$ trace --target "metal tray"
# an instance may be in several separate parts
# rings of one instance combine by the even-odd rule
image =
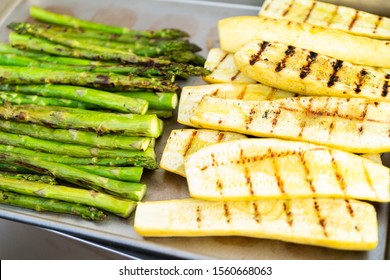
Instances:
[[[389,211],[388,204],[376,204],[379,223],[379,246],[374,250],[366,252],[343,251],[311,246],[301,245],[271,240],[240,237],[205,237],[183,238],[143,238],[134,231],[133,224],[133,215],[126,220],[111,215],[104,222],[92,222],[69,216],[49,213],[41,213],[9,206],[0,205],[0,217],[57,231],[111,246],[123,252],[130,252],[150,255],[156,258],[203,259],[384,259],[387,235]],[[0,2],[0,41],[7,42],[8,32],[6,25],[12,21],[22,21],[30,19],[28,11],[31,5],[37,5],[59,12],[70,13],[78,17],[113,24],[127,26],[137,29],[153,29],[167,27],[181,28],[191,34],[191,40],[204,48],[201,54],[206,55],[210,47],[218,47],[217,21],[222,18],[238,15],[256,15],[262,1],[257,6],[207,1],[163,0],[105,0],[83,1],[40,0],[8,1],[8,5]],[[146,171],[142,179],[148,185],[148,190],[144,200],[158,200],[189,197],[185,179],[177,175],[159,169],[154,171]],[[157,142],[156,150],[159,161],[167,139],[172,129],[181,127],[174,116],[171,120],[167,121],[164,134]],[[181,85],[205,84],[200,78],[192,78]]]

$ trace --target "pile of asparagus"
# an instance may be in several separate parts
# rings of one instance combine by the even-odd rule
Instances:
[[[203,68],[204,58],[197,53],[201,49],[187,40],[188,34],[178,29],[144,30],[134,30],[97,23],[51,12],[38,7],[31,7],[30,13],[36,23],[18,22],[10,23],[9,43],[0,43],[0,96],[2,103],[0,110],[0,202],[41,211],[50,211],[77,215],[89,220],[102,220],[108,212],[125,218],[129,216],[146,193],[146,185],[140,181],[144,170],[158,168],[154,148],[156,140],[162,134],[164,127],[162,118],[169,118],[176,107],[180,88],[176,79],[186,79],[190,76],[208,75],[208,70]]]

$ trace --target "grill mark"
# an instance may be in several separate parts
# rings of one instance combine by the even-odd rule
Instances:
[[[264,5],[264,11],[267,11],[269,9],[272,2],[271,0],[270,3],[269,1],[265,7]]]
[[[342,60],[336,60],[336,62],[332,62],[333,72],[330,77],[327,84],[328,87],[332,87],[338,80],[337,72],[342,68],[343,62]]]
[[[335,9],[332,14],[327,23],[327,27],[328,27],[332,24],[334,19],[338,13],[339,7],[339,5],[338,7],[336,4]]]
[[[224,203],[223,208],[224,206],[224,215],[227,223],[230,223],[231,219],[231,217],[229,209],[228,204]]]
[[[290,4],[288,6],[284,11],[282,14],[283,17],[287,15],[290,11],[292,7],[294,4],[295,0],[291,0]]]
[[[309,19],[312,12],[316,5],[316,2],[313,2],[304,20],[302,21],[305,22]]]
[[[262,155],[254,156],[243,156],[243,155],[238,159],[228,161],[230,162],[222,163],[218,163],[218,165],[212,165],[214,164],[204,166],[199,170],[203,171],[209,167],[212,166],[218,166],[233,165],[250,163],[254,163],[260,161],[277,157],[279,158],[284,157],[295,155],[300,152],[295,151],[291,151],[279,152],[281,153],[273,152],[271,155],[268,150],[268,152]],[[305,152],[314,151],[322,151],[326,149],[324,148],[313,148],[305,151]],[[219,180],[217,180],[217,184],[219,184],[222,188],[222,186],[221,182],[218,183]]]
[[[385,74],[385,80],[383,86],[381,95],[382,97],[386,97],[388,93],[389,88],[389,84],[390,74]]]
[[[256,223],[260,224],[262,221],[262,219],[260,213],[258,209],[258,205],[254,202],[252,204],[254,212],[253,217],[253,218],[256,222]]]
[[[359,225],[356,224],[355,219],[355,213],[349,200],[347,199],[344,201],[346,202],[346,206],[347,210],[350,215],[351,219],[355,222],[354,229],[358,232],[362,231],[361,230],[359,226]]]
[[[252,107],[249,113],[248,118],[246,121],[246,130],[249,130],[249,126],[252,122],[254,118],[255,117],[253,117],[256,112],[256,111],[255,107]]]
[[[281,113],[281,110],[279,109],[275,112],[275,116],[272,120],[272,127],[270,132],[273,133],[273,131],[277,125],[278,119]]]
[[[300,124],[300,128],[301,128],[299,133],[298,136],[298,137],[302,137],[304,129],[306,128],[306,121],[302,121]]]
[[[285,50],[285,55],[283,59],[277,65],[275,69],[276,72],[280,72],[282,70],[286,67],[286,63],[288,59],[294,55],[295,51],[295,47],[290,45],[289,45],[286,51]]]
[[[194,139],[195,138],[197,134],[197,130],[194,130],[192,133],[190,138],[189,139],[188,144],[187,142],[183,155],[184,158],[186,156],[189,150],[193,143]]]
[[[318,220],[319,223],[322,228],[324,236],[327,237],[328,237],[328,234],[326,228],[326,220],[323,218],[322,218],[319,205],[316,199],[315,198],[313,199],[314,203],[314,209],[315,209]]]
[[[358,134],[359,136],[363,135],[363,127],[361,124],[358,129]]]
[[[252,66],[259,60],[262,53],[269,45],[269,42],[265,41],[263,41],[260,46],[260,47],[259,51],[255,54],[251,55],[251,57],[249,61],[250,65],[252,65]]]
[[[215,91],[210,94],[210,96],[217,96],[219,91],[219,89],[216,89]]]
[[[368,110],[368,104],[367,102],[364,106],[364,107],[361,113],[360,118],[362,121],[366,118]]]
[[[284,189],[284,183],[280,176],[280,172],[279,167],[277,161],[278,156],[275,156],[271,149],[268,149],[268,153],[272,159],[274,170],[275,174],[274,175],[276,179],[277,183],[277,185],[281,193],[284,194],[286,193]]]
[[[340,188],[345,195],[346,192],[346,185],[343,177],[337,165],[337,163],[335,159],[331,150],[329,150],[329,154],[331,158],[331,163],[333,171]]]
[[[221,142],[225,135],[223,132],[219,132],[218,134],[217,143]]]
[[[299,75],[301,79],[303,79],[310,73],[311,69],[310,69],[312,64],[316,59],[318,55],[318,53],[311,51],[310,50],[309,54],[306,59],[306,65],[302,66],[300,70],[300,75]]]
[[[364,82],[364,77],[369,73],[364,69],[363,69],[359,72],[358,77],[358,83],[356,83],[356,85],[355,90],[354,88],[355,93],[359,94],[361,91],[361,86],[362,86]]]
[[[316,193],[316,189],[311,178],[310,171],[310,170],[307,165],[306,162],[304,155],[304,152],[299,152],[298,155],[305,173],[305,179],[309,185],[310,189],[312,193]]]
[[[365,165],[364,161],[362,161],[363,168],[366,181],[371,191],[374,193],[375,197],[378,197],[378,195],[375,188],[374,187],[372,180],[366,166]]]
[[[284,202],[283,203],[283,208],[286,216],[286,220],[289,226],[292,227],[293,225],[293,220],[290,204],[287,200]]]
[[[335,125],[333,121],[332,121],[329,126],[328,133],[329,139],[330,139],[333,132],[334,128]]]
[[[199,205],[198,205],[196,209],[196,217],[197,227],[200,228],[201,228],[201,221],[202,223],[201,214],[201,209]]]
[[[358,18],[359,14],[359,11],[357,10],[355,10],[355,13],[348,27],[348,30],[351,30],[356,22]]]
[[[244,85],[242,90],[240,92],[236,98],[237,99],[238,99],[242,100],[244,97],[247,90],[247,85]]]
[[[226,53],[219,61],[216,65],[212,70],[212,72],[216,71],[216,70],[222,63],[227,57],[229,54],[230,53]]]
[[[253,196],[254,194],[254,192],[252,183],[250,175],[250,169],[247,167],[245,167],[244,172],[245,180],[246,184],[248,187],[250,195]]]
[[[222,182],[218,179],[216,182],[216,187],[219,192],[220,196],[223,197],[223,187]]]
[[[236,75],[234,75],[229,79],[232,81],[233,81],[238,77],[241,72],[240,70],[236,70],[238,71],[234,74]]]
[[[374,25],[373,32],[374,34],[377,33],[377,30],[382,20],[382,16],[378,16],[377,21],[375,23],[375,27]]]
[[[353,219],[354,217],[354,211],[351,205],[349,200],[347,199],[345,200],[346,204],[346,205],[348,212]]]
[[[288,111],[295,113],[303,113],[307,115],[312,115],[317,117],[324,116],[328,116],[332,115],[334,117],[343,118],[341,119],[355,120],[362,121],[361,116],[360,114],[359,116],[353,115],[344,115],[337,112],[333,112],[332,114],[329,112],[320,111],[314,110],[310,110],[309,108],[305,108],[301,110],[300,109],[282,106],[279,106],[280,109]],[[387,124],[388,122],[380,120],[368,118],[364,120],[368,122],[382,123]]]

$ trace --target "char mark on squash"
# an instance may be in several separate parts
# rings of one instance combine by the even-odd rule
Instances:
[[[250,65],[254,65],[258,60],[259,62],[260,57],[263,52],[270,44],[269,42],[265,41],[264,41],[260,44],[259,48],[260,47],[259,51],[255,54],[252,55],[250,61],[249,60]]]
[[[313,2],[309,10],[308,11],[308,12],[304,20],[302,21],[305,22],[310,18],[311,14],[315,7],[317,2]]]
[[[328,88],[329,87],[332,87],[338,80],[337,72],[342,68],[343,62],[342,60],[336,60],[336,61],[332,63],[333,71],[333,72],[330,77],[327,83]]]
[[[303,79],[309,74],[311,70],[310,69],[312,64],[316,59],[316,58],[318,55],[318,53],[311,51],[310,50],[308,57],[307,55],[306,61],[307,63],[299,70],[301,70],[300,74],[300,78]]]
[[[295,47],[290,45],[289,45],[286,51],[285,52],[285,56],[282,60],[282,61],[278,63],[275,69],[276,72],[280,72],[282,70],[286,67],[286,63],[289,58],[290,57],[294,55],[295,51]]]

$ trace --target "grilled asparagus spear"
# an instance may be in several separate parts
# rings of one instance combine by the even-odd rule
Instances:
[[[132,30],[128,28],[124,27],[110,26],[105,24],[84,20],[67,15],[52,12],[33,5],[30,9],[30,15],[34,18],[38,20],[50,23],[67,26],[78,28],[84,28],[88,30],[95,30],[99,31],[118,35],[122,35],[132,37],[161,38],[175,38],[186,37],[189,35],[187,33],[177,29],[171,29],[171,28],[152,31],[136,30]],[[117,37],[111,35],[111,37]]]
[[[42,83],[72,85],[92,87],[97,87],[107,89],[118,87],[125,87],[133,89],[146,89],[160,91],[176,92],[179,88],[178,85],[169,81],[155,78],[151,78],[127,76],[111,73],[99,73],[58,70],[33,67],[5,66],[0,66],[0,82],[4,84],[44,84]]]
[[[79,157],[118,158],[133,158],[140,161],[147,160],[156,160],[154,149],[149,147],[145,151],[133,150],[109,149],[104,149],[82,145],[72,144],[55,141],[36,138],[25,135],[19,135],[0,131],[0,143],[4,145],[10,145],[22,147],[27,149],[36,150],[48,153],[67,155],[71,157]]]
[[[83,218],[88,220],[99,221],[104,220],[106,216],[103,211],[99,210],[96,208],[79,204],[62,201],[51,199],[43,198],[11,192],[5,191],[0,191],[0,203],[5,204],[11,205],[19,207],[26,208],[41,212],[51,212],[67,214],[79,216]]]
[[[4,85],[0,84],[0,90],[7,90],[32,94],[40,96],[49,97],[72,100],[88,104],[93,108],[93,105],[98,108],[116,111],[124,113],[145,114],[148,108],[149,103],[146,100],[129,96],[119,96],[113,93],[93,89],[85,87],[72,86],[68,85],[55,85],[51,84],[37,85]]]
[[[136,202],[131,200],[121,199],[115,197],[101,192],[59,185],[53,185],[36,182],[25,181],[22,185],[20,180],[16,179],[1,177],[0,175],[0,190],[14,192],[19,194],[35,196],[36,197],[46,198],[82,204],[98,208],[122,217],[127,218],[134,210],[136,206]]]
[[[99,192],[103,191],[119,197],[136,201],[140,201],[146,193],[146,185],[141,183],[127,182],[107,178],[97,175],[63,164],[45,161],[38,158],[37,157],[33,158],[18,154],[7,152],[0,152],[0,159],[11,164],[27,168],[39,173],[48,174],[52,174],[57,178],[62,179],[80,186],[84,188],[88,188]]]
[[[154,115],[122,114],[106,113],[89,110],[78,109],[74,108],[55,107],[43,106],[7,106],[9,107],[0,106],[0,118],[6,120],[13,120],[21,122],[39,124],[49,126],[54,128],[75,129],[94,131],[99,135],[116,132],[128,136],[144,136],[158,138],[162,133],[163,129],[161,121]]]
[[[66,155],[61,155],[57,154],[40,152],[10,145],[4,145],[0,144],[0,152],[9,152],[22,155],[30,158],[34,158],[41,159],[46,161],[58,163],[65,164],[73,166],[78,165],[86,165],[109,166],[135,166],[144,167],[152,170],[157,168],[157,164],[155,158],[150,157],[128,158],[102,158],[90,157],[86,158],[76,157],[70,157]],[[0,160],[3,164],[5,162]]]
[[[0,91],[0,100],[3,105],[8,104],[18,105],[29,104],[44,106],[52,106],[67,107],[87,109],[100,109],[99,107],[85,103],[67,99],[59,98],[44,97],[35,95],[29,95],[13,92],[4,91]],[[0,83],[0,88],[2,86]]]
[[[107,134],[99,136],[93,132],[71,129],[57,129],[35,124],[10,121],[0,121],[0,130],[11,133],[31,136],[31,137],[62,142],[82,145],[106,149],[140,150],[144,151],[151,145],[152,139],[148,137],[131,136],[127,136],[112,134]]]

